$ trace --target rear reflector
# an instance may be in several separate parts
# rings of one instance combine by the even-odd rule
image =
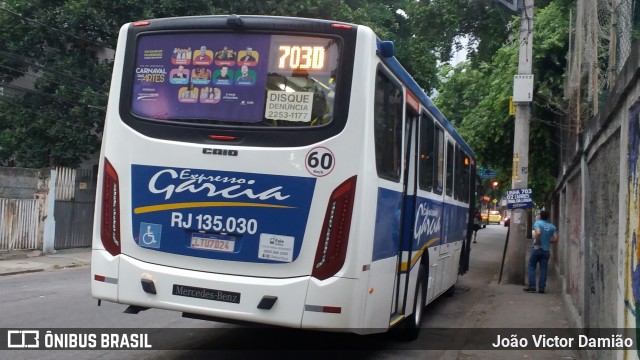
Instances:
[[[106,277],[106,276],[95,274],[94,276],[94,280],[100,282],[108,283],[113,284],[117,284],[118,282],[117,278]]]
[[[323,306],[323,312],[326,313],[334,313],[338,314],[341,313],[341,307],[327,306]]]
[[[330,306],[312,305],[305,304],[304,310],[307,311],[312,312],[331,313],[336,314],[340,314],[341,312],[341,307],[334,306]]]

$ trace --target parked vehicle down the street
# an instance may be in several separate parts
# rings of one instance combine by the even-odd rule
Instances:
[[[489,211],[489,213],[488,220],[489,224],[494,223],[500,224],[502,218],[499,211],[495,210],[491,210],[493,211]]]

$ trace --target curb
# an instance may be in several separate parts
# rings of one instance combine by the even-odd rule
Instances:
[[[31,273],[42,272],[46,270],[44,269],[29,269],[27,270],[16,271],[12,272],[0,273],[0,277],[5,276],[22,274]]]

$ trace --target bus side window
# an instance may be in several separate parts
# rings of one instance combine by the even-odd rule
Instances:
[[[432,118],[424,114],[421,116],[420,129],[419,152],[419,188],[426,191],[432,192],[434,187],[434,165],[436,160],[434,123]]]
[[[454,165],[455,157],[453,143],[448,141],[447,144],[447,155],[446,153],[447,158],[446,189],[446,196],[453,196],[453,187]]]
[[[470,174],[469,169],[469,158],[458,144],[456,144],[456,178],[457,180],[455,186],[456,199],[469,204],[470,191],[469,186],[469,178]]]
[[[438,194],[442,194],[444,182],[443,183],[444,171],[444,131],[438,125],[436,128],[434,144],[435,144],[435,154],[434,154],[437,159],[437,168],[435,174],[435,187],[434,192]]]
[[[402,152],[402,130],[403,106],[404,102],[401,88],[394,83],[382,72],[378,71],[376,78],[376,82],[374,112],[374,129],[377,172],[380,177],[397,182],[400,180]]]
[[[454,196],[456,200],[463,201],[462,173],[463,175],[463,159],[460,147],[456,142],[455,147],[455,163],[454,170],[455,174],[454,183]]]

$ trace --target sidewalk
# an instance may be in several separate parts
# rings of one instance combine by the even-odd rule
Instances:
[[[485,329],[497,328],[504,334],[503,338],[511,340],[510,336],[514,334],[520,339],[526,339],[529,346],[534,346],[533,336],[544,336],[551,338],[558,336],[563,339],[572,338],[576,336],[572,331],[569,317],[570,312],[566,308],[559,278],[555,271],[549,271],[546,292],[542,294],[538,293],[529,293],[522,290],[526,285],[504,284],[499,284],[496,279],[489,283],[481,293],[482,298],[472,309],[463,327],[481,332]],[[483,336],[478,337],[475,331],[467,337],[466,345],[468,349],[449,351],[441,360],[504,360],[518,358],[522,359],[553,360],[559,359],[568,360],[575,360],[584,358],[580,351],[560,346],[555,348],[521,349],[517,347],[509,346],[493,350],[474,350],[474,344],[481,347],[493,342],[496,338],[491,338],[490,342]],[[493,334],[495,330],[487,332]]]
[[[474,330],[466,339],[466,346],[461,350],[448,351],[440,360],[478,360],[523,359],[550,360],[561,359],[565,360],[586,359],[586,354],[560,344],[553,348],[553,344],[531,350],[534,345],[533,336],[552,338],[557,336],[561,339],[568,339],[577,337],[572,328],[576,325],[571,322],[571,311],[567,309],[566,298],[562,291],[562,279],[550,262],[545,293],[531,293],[523,291],[527,284],[507,284],[503,275],[503,283],[498,283],[500,265],[505,233],[486,232],[481,234],[476,245],[476,255],[482,255],[474,259],[476,268],[489,268],[496,266],[497,270],[490,279],[480,271],[472,272],[459,279],[469,287],[469,292],[479,299],[467,313],[467,319],[461,327]],[[510,344],[511,335],[528,341],[529,348],[519,348],[519,346],[507,346],[493,350],[473,350],[496,342],[495,328],[499,330]],[[493,334],[491,340],[487,337],[479,334]],[[528,259],[530,249],[526,249],[526,259]],[[480,246],[484,247],[485,252],[481,252]],[[523,258],[523,268],[526,263]]]
[[[20,251],[0,252],[0,276],[14,275],[25,273],[55,270],[59,269],[86,266],[90,265],[91,255],[91,248],[73,248],[71,249],[64,249],[58,250],[53,254],[44,255],[41,251],[37,250],[29,251]]]

